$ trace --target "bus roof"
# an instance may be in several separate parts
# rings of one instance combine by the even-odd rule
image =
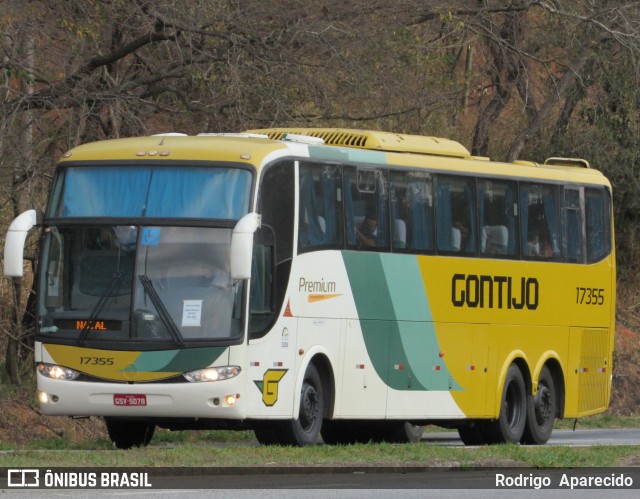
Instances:
[[[453,140],[431,137],[375,131],[332,128],[272,128],[250,130],[242,133],[228,134],[202,134],[195,136],[169,133],[143,137],[106,140],[81,145],[66,153],[61,160],[61,164],[70,161],[184,160],[221,161],[251,164],[259,168],[277,157],[301,155],[331,161],[345,160],[366,164],[382,164],[439,170],[524,178],[541,178],[558,181],[574,181],[610,185],[598,170],[591,168],[585,159],[549,157],[544,164],[519,160],[512,163],[498,162],[472,156],[466,148]]]
[[[287,151],[287,145],[281,142],[267,140],[263,138],[248,137],[241,134],[225,135],[204,134],[200,136],[188,136],[181,134],[161,134],[152,136],[105,140],[81,145],[71,150],[64,155],[60,162],[71,161],[90,161],[109,160],[116,161],[162,159],[169,161],[178,160],[227,161],[259,165],[264,157],[279,150]]]

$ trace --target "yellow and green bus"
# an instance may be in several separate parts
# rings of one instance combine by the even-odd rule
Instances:
[[[247,131],[239,134],[163,135],[96,142],[73,148],[59,161],[46,213],[27,211],[11,224],[5,244],[5,276],[22,276],[24,239],[33,226],[41,226],[36,353],[38,395],[44,415],[103,416],[111,439],[119,449],[148,444],[156,427],[175,429],[253,429],[260,443],[297,445],[370,441],[417,442],[426,423],[457,429],[464,444],[512,443],[543,444],[549,439],[556,418],[577,418],[606,410],[610,396],[615,306],[615,261],[610,183],[583,159],[549,158],[544,164],[522,161],[503,163],[473,156],[459,143],[445,139],[364,130],[283,128]]]

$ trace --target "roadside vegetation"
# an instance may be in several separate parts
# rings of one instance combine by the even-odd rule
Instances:
[[[0,467],[35,466],[77,467],[78,465],[90,467],[130,466],[229,467],[352,466],[356,467],[379,466],[404,467],[567,467],[640,466],[640,446],[603,446],[589,447],[500,445],[480,447],[445,447],[434,443],[402,444],[380,444],[376,443],[341,446],[320,445],[304,448],[272,446],[259,446],[252,431],[172,431],[157,429],[149,447],[124,451],[115,449],[101,428],[93,429],[86,438],[70,438],[70,433],[62,425],[53,423],[57,433],[49,433],[46,438],[33,438],[18,442],[8,438],[0,439]],[[607,413],[577,420],[576,429],[601,428],[627,428],[640,427],[640,415],[615,415]],[[32,374],[24,372],[25,382],[21,386],[5,385],[8,389],[0,392],[0,404],[6,407],[8,401],[20,400],[31,413],[36,414],[35,385]],[[17,417],[8,419],[6,414],[0,420],[0,429],[15,425],[11,431],[36,435],[31,421],[22,421]],[[563,420],[556,423],[556,429],[572,429],[575,420]],[[58,422],[83,424],[89,421],[60,418]],[[434,426],[426,426],[426,433],[448,431]]]
[[[267,126],[326,126],[373,129],[453,138],[468,147],[475,155],[501,160],[529,159],[541,162],[552,156],[583,157],[609,177],[613,185],[618,279],[618,322],[630,331],[615,352],[612,407],[608,414],[578,420],[576,428],[639,427],[640,396],[640,276],[640,183],[636,179],[640,163],[639,10],[636,4],[602,0],[593,1],[531,2],[408,0],[327,1],[313,7],[289,0],[276,2],[78,1],[22,2],[4,1],[0,21],[5,50],[0,75],[0,233],[4,235],[11,220],[27,208],[43,209],[55,162],[72,146],[96,140],[165,132],[231,132]],[[427,445],[357,445],[346,447],[319,446],[306,449],[258,447],[251,432],[157,432],[149,448],[115,452],[99,422],[44,418],[37,413],[33,364],[34,322],[31,277],[23,280],[0,279],[0,390],[0,465],[113,466],[190,466],[375,464],[465,466],[518,463],[530,466],[600,466],[640,462],[638,447],[567,448],[504,446],[456,449]],[[27,251],[31,265],[38,251],[34,236]],[[559,422],[558,427],[573,428],[574,420]]]
[[[176,441],[173,436],[167,442],[166,437],[155,439],[149,447],[127,451],[115,450],[106,438],[71,446],[61,441],[34,442],[25,448],[4,451],[0,453],[0,467],[29,466],[66,466],[107,467],[111,466],[192,467],[239,467],[344,466],[365,467],[369,466],[414,467],[600,467],[640,465],[640,446],[608,446],[586,447],[548,446],[532,447],[505,445],[465,448],[444,447],[425,443],[409,444],[360,444],[344,446],[319,445],[303,448],[273,446],[259,447],[251,434],[237,434],[219,439],[205,433],[199,441]]]

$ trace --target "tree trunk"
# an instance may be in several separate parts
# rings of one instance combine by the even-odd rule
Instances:
[[[33,129],[32,125],[33,115],[32,111],[22,111],[17,122],[20,128],[19,139],[19,158],[14,169],[11,194],[15,217],[27,209],[29,202],[29,194],[28,187],[32,165]],[[8,338],[5,362],[6,369],[10,380],[14,384],[20,384],[19,365],[21,354],[21,344],[23,339],[22,294],[23,288],[22,279],[15,277],[12,281],[13,295],[13,309],[12,316],[14,327],[13,334]],[[19,81],[23,94],[33,94],[33,86],[31,75],[35,65],[35,46],[33,38],[30,33],[22,32],[21,47],[24,60],[24,65],[29,73]]]
[[[557,102],[565,95],[569,87],[575,80],[577,74],[581,72],[592,50],[591,46],[586,46],[569,65],[559,82],[556,88],[556,92],[550,93],[538,112],[535,118],[523,132],[518,135],[512,143],[507,154],[506,161],[512,161],[517,160],[525,146],[526,142],[539,133],[545,120],[548,116]]]
[[[517,47],[523,33],[526,15],[521,13],[509,13],[500,28],[500,32],[488,40],[493,63],[495,70],[492,78],[494,90],[493,98],[481,112],[476,123],[471,151],[473,155],[488,156],[489,140],[494,124],[511,97],[514,88],[519,78],[522,65],[514,56],[513,47]],[[486,32],[492,32],[491,22],[486,21]]]

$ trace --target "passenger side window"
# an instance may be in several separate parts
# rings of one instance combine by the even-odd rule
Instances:
[[[300,202],[298,235],[298,246],[299,252],[303,252],[318,248],[341,248],[343,244],[343,229],[341,171],[339,166],[307,163],[300,163]]]
[[[392,172],[390,176],[392,241],[394,251],[401,250],[406,250],[414,252],[432,252],[434,247],[433,224],[433,200],[431,175],[423,172]]]
[[[373,168],[354,168],[344,167],[345,216],[345,228],[348,247],[366,250],[388,250],[390,233],[388,206],[388,191],[385,171]]]
[[[580,190],[571,188],[565,188],[564,206],[565,212],[565,255],[568,262],[584,262],[583,254],[584,242],[583,215],[580,199]]]
[[[464,254],[474,254],[477,250],[477,236],[475,211],[475,179],[449,176],[438,176],[436,192],[436,220],[437,250],[444,252],[456,252]]]
[[[558,186],[527,183],[522,182],[520,186],[520,218],[522,254],[525,259],[558,259],[561,255],[561,243],[558,204]]]
[[[479,184],[478,197],[478,206],[480,225],[480,250],[482,254],[489,256],[497,256],[501,255],[514,256],[518,251],[517,240],[517,208],[515,204],[517,199],[517,191],[515,182],[491,180],[481,180]]]
[[[588,263],[593,263],[599,261],[611,252],[611,230],[609,222],[610,218],[610,196],[608,191],[604,189],[587,188],[585,191],[585,200],[587,244],[587,259]]]

